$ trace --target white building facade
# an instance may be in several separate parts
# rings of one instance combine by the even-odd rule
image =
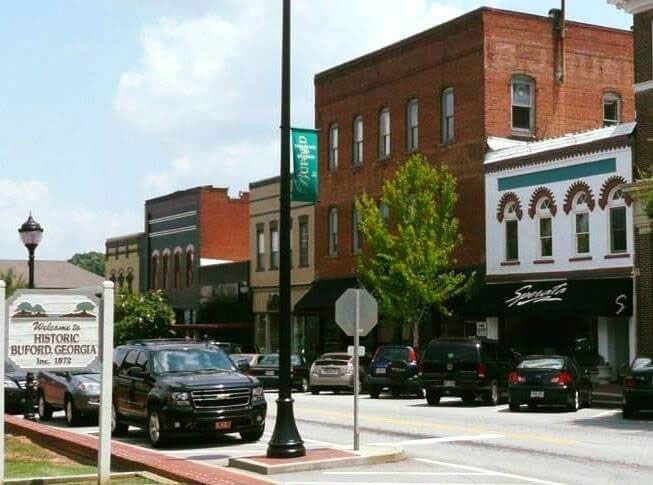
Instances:
[[[477,316],[488,336],[500,339],[521,353],[541,353],[578,354],[580,359],[600,355],[608,364],[609,374],[602,378],[616,381],[621,368],[635,356],[636,338],[632,280],[633,258],[633,218],[630,199],[622,190],[623,185],[632,181],[632,161],[631,140],[635,124],[629,123],[558,138],[529,143],[521,143],[488,152],[485,163],[486,283],[470,305],[470,312]]]

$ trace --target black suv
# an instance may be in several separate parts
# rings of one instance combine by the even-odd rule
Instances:
[[[511,350],[498,342],[484,339],[438,339],[432,341],[425,350],[420,366],[420,383],[425,390],[428,404],[433,405],[438,404],[442,396],[450,396],[461,397],[465,403],[472,403],[479,395],[487,404],[494,405],[499,404],[501,397],[508,394],[508,375],[517,363],[516,358]]]
[[[257,441],[263,436],[267,407],[262,385],[254,378],[239,373],[231,360],[223,350],[208,343],[191,342],[184,340],[144,340],[117,347],[114,352],[114,363],[112,421],[112,433],[117,436],[127,434],[128,424],[147,429],[151,444],[156,447],[161,446],[174,434],[208,433],[212,434],[239,433],[244,440]]]

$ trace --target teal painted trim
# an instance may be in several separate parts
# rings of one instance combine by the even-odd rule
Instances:
[[[568,180],[574,180],[590,176],[616,172],[616,158],[602,160],[575,165],[521,175],[499,178],[498,181],[498,190],[502,191],[526,187],[543,185]]]

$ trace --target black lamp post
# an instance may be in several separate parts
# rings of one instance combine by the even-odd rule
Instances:
[[[295,423],[291,390],[290,360],[291,344],[291,284],[290,261],[290,68],[290,0],[283,0],[282,59],[281,148],[280,173],[280,246],[279,287],[279,394],[277,402],[277,414],[274,431],[267,448],[267,456],[274,458],[291,458],[305,456],[306,451]]]
[[[43,228],[35,221],[30,213],[28,219],[18,230],[21,240],[28,250],[29,258],[28,262],[29,270],[28,288],[33,290],[34,286],[34,254],[36,249],[42,238],[43,232]],[[35,420],[34,407],[34,397],[33,393],[34,381],[34,376],[32,372],[26,373],[26,407],[24,415],[24,419]]]

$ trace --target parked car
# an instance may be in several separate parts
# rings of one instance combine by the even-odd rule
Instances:
[[[26,388],[26,373],[18,368],[9,360],[5,360],[5,376],[4,383],[5,409],[8,414],[22,414],[25,410]]]
[[[592,384],[589,370],[582,371],[574,359],[565,356],[553,355],[532,355],[524,358],[514,371],[509,375],[509,407],[511,411],[519,411],[522,404],[527,404],[531,409],[538,406],[561,405],[572,411],[576,411],[582,407],[592,407]]]
[[[114,367],[117,371],[113,378],[112,432],[115,436],[126,434],[129,425],[145,428],[152,446],[159,447],[175,435],[204,433],[209,434],[239,433],[244,440],[257,441],[263,436],[267,406],[262,386],[255,378],[239,373],[226,353],[217,347],[206,343],[191,343],[183,340],[175,341],[144,341],[117,347],[114,353]]]
[[[262,355],[258,363],[250,368],[248,373],[260,380],[264,387],[269,388],[274,388],[278,387],[279,377],[279,355],[275,353]],[[293,388],[301,392],[307,392],[309,387],[309,371],[308,366],[304,358],[299,355],[293,354],[291,357],[291,375]]]
[[[240,344],[233,343],[231,342],[209,341],[211,345],[217,346],[224,351],[229,355],[234,354],[241,353],[242,351]]]
[[[343,391],[353,392],[354,382],[354,364],[353,357],[345,353],[328,353],[320,356],[312,365],[310,369],[310,376],[309,381],[311,393],[316,396],[322,391],[330,390],[336,393]],[[362,390],[365,386],[366,382],[366,373],[363,365],[359,363],[359,381]]]
[[[378,398],[383,390],[387,389],[396,397],[404,393],[416,394],[419,398],[423,398],[423,390],[417,378],[418,371],[417,356],[416,352],[412,347],[406,346],[386,345],[378,348],[375,353],[370,364],[367,381],[370,397],[374,399]]]
[[[64,409],[67,426],[78,426],[85,418],[97,420],[100,405],[101,371],[98,365],[93,365],[88,371],[60,372],[42,371],[37,374],[38,388],[38,411],[40,419],[44,421],[51,420],[53,410]]]
[[[629,368],[626,376],[624,380],[622,416],[626,419],[631,419],[639,410],[649,410],[653,411],[653,359],[646,357],[637,357]]]
[[[237,367],[241,366],[249,371],[249,368],[257,364],[263,354],[253,353],[235,353],[230,355],[230,357]]]
[[[437,406],[442,396],[461,397],[464,403],[472,403],[479,397],[488,405],[497,405],[508,390],[508,375],[516,363],[516,357],[509,348],[495,341],[483,339],[437,339],[428,344],[420,364],[420,382],[425,391],[428,404]]]

